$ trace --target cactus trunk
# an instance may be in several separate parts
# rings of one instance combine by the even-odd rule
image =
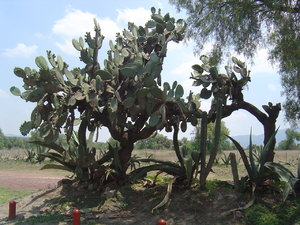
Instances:
[[[130,141],[126,142],[122,142],[121,144],[121,148],[119,152],[119,157],[123,175],[127,174],[126,173],[126,170],[128,163],[131,158],[131,154],[133,150],[134,146],[134,143]]]
[[[235,190],[239,190],[239,178],[237,164],[236,159],[236,155],[234,153],[230,153],[229,155],[230,159],[230,163],[233,177],[234,185]]]
[[[200,179],[199,177],[200,183],[200,187],[201,189],[205,189],[206,180],[205,176],[206,158],[206,149],[207,131],[207,113],[205,112],[202,113],[201,126],[201,135],[200,146],[201,164]]]
[[[206,180],[212,168],[214,162],[216,158],[219,147],[220,138],[221,130],[221,124],[222,106],[222,99],[219,97],[217,97],[217,101],[216,106],[217,108],[216,113],[215,130],[215,134],[213,146],[208,163],[207,164],[205,172],[205,180]]]
[[[275,119],[269,117],[263,125],[264,125],[264,145],[266,145],[271,137],[275,132],[276,128],[276,120],[277,116]],[[267,154],[267,158],[266,161],[269,162],[273,162],[275,153],[274,152],[275,147],[276,143],[276,140],[275,137],[271,144],[271,146]]]

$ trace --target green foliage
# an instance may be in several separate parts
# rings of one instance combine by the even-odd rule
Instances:
[[[287,203],[272,204],[272,205],[258,203],[247,209],[245,213],[245,217],[244,221],[248,224],[255,225],[267,225],[282,224],[291,225],[296,223],[299,222],[300,218],[299,213],[298,213],[300,209],[300,203],[298,198]]]
[[[88,144],[92,142],[92,134],[87,144],[85,134],[84,132],[83,137],[81,132],[82,125],[79,130],[78,134],[74,132],[71,138],[67,142],[67,148],[63,148],[61,144],[42,142],[44,141],[31,141],[35,144],[41,146],[46,147],[52,150],[44,153],[41,153],[38,155],[49,158],[62,165],[51,164],[47,164],[40,169],[61,169],[69,171],[74,173],[78,179],[83,180],[89,180],[93,176],[94,168],[96,165],[95,153],[96,155],[95,149]]]
[[[286,135],[286,139],[282,141],[278,144],[278,149],[283,150],[288,150],[297,149],[298,147],[295,142],[295,140],[298,141],[300,141],[300,132],[294,131],[296,130],[288,129],[285,131]]]
[[[43,145],[52,145],[58,153],[65,152],[74,154],[73,160],[78,163],[77,168],[84,166],[85,171],[88,167],[84,162],[90,153],[91,148],[86,145],[85,134],[89,132],[94,132],[103,126],[108,128],[112,138],[119,143],[119,149],[113,151],[113,164],[126,175],[126,170],[135,142],[148,138],[158,130],[166,129],[169,133],[174,125],[181,122],[181,127],[185,131],[187,122],[196,123],[199,116],[199,101],[191,95],[188,103],[183,100],[183,87],[175,81],[171,86],[167,83],[161,84],[161,77],[162,65],[167,52],[167,44],[172,41],[178,42],[183,39],[186,25],[182,20],[176,20],[168,14],[163,16],[160,10],[156,11],[152,10],[151,19],[142,27],[128,22],[128,28],[117,34],[115,42],[110,41],[110,49],[107,53],[107,58],[104,62],[104,68],[99,68],[98,55],[104,38],[101,34],[100,25],[95,21],[95,34],[93,38],[90,33],[86,33],[85,38],[81,38],[72,41],[73,47],[80,52],[80,60],[86,65],[82,68],[76,68],[70,69],[60,56],[56,56],[48,50],[47,55],[47,60],[42,56],[38,56],[35,60],[38,70],[27,68],[15,68],[15,75],[23,79],[25,92],[21,92],[20,97],[27,101],[35,102],[36,106],[32,112],[30,121],[25,122],[20,129],[24,135],[36,128],[44,141]],[[53,145],[59,137],[63,127],[70,150],[59,150]],[[73,127],[80,124],[78,135],[80,145],[70,147],[70,143],[74,142]],[[12,88],[12,94],[20,95],[16,88]],[[54,154],[44,153],[49,157],[55,158]],[[59,160],[61,161],[63,155],[59,155]],[[87,165],[90,160],[86,160]]]
[[[15,200],[30,194],[31,193],[27,190],[25,191],[23,190],[21,191],[13,190],[9,187],[4,186],[0,186],[0,205],[1,205],[8,202],[12,200]]]
[[[221,133],[219,147],[219,151],[227,150],[231,150],[232,148],[229,141],[228,140],[227,136],[228,136],[230,132],[228,128],[226,126],[224,121],[221,121]],[[209,123],[207,126],[207,151],[208,149],[207,153],[208,155],[213,146],[213,142],[214,138],[215,127],[214,123]],[[194,136],[191,143],[188,144],[189,148],[195,149],[199,149],[200,145],[200,135],[201,125],[197,125],[194,130],[193,135],[194,133]]]
[[[28,142],[28,138],[10,137],[6,137],[3,133],[0,127],[0,150],[3,149],[8,149],[17,148],[29,150],[29,149],[33,148],[33,145]]]
[[[264,144],[267,144],[267,142],[275,131],[276,124],[276,120],[281,109],[281,104],[279,103],[275,105],[269,102],[268,105],[264,105],[262,106],[267,115],[250,103],[244,100],[243,91],[249,82],[251,81],[250,76],[250,71],[248,71],[245,63],[234,57],[232,57],[232,64],[225,66],[227,75],[218,73],[218,68],[212,64],[207,56],[201,56],[202,65],[193,65],[194,70],[191,77],[194,81],[193,86],[203,86],[199,97],[206,98],[215,97],[219,96],[222,100],[223,108],[222,118],[229,116],[235,111],[242,109],[247,111],[257,118],[259,122],[261,122],[264,128]],[[216,120],[216,104],[214,100],[208,113],[208,121],[210,122]],[[270,150],[267,156],[268,161],[273,161],[275,144],[275,138],[270,145]],[[210,93],[209,96],[205,94]]]
[[[200,182],[202,187],[205,187],[205,182],[207,177],[210,172],[216,157],[218,150],[220,137],[221,125],[221,118],[222,102],[221,98],[216,97],[215,101],[216,109],[216,114],[217,116],[215,125],[213,147],[211,152],[208,163],[206,165],[205,158],[206,147],[207,137],[206,133],[207,123],[207,113],[202,111],[201,118],[202,116],[201,125],[202,127],[200,136],[200,143],[202,143],[200,148],[189,152],[184,142],[183,142],[181,147],[179,144],[178,138],[179,126],[178,122],[174,127],[173,140],[173,144],[175,152],[179,162],[179,165],[166,161],[157,160],[149,159],[140,159],[139,162],[154,162],[157,164],[139,168],[132,172],[133,176],[140,178],[146,176],[147,172],[154,170],[160,170],[174,176],[178,176],[183,182],[186,186],[190,187],[193,182],[194,178],[198,177],[198,173],[201,165]]]
[[[34,145],[33,143],[33,149],[29,150],[26,151],[26,161],[28,161],[32,163],[40,163],[45,160],[45,157],[41,155],[41,153],[45,153],[48,149],[44,146],[40,145]],[[29,142],[38,141],[42,141],[42,139],[37,131],[31,131],[30,135]]]
[[[5,144],[4,145],[5,137],[1,129],[0,130],[0,149],[3,149]]]
[[[246,218],[245,220],[247,224],[256,225],[279,225],[281,224],[277,217],[276,219],[276,214],[275,214],[271,211],[265,206],[259,204],[252,207],[246,211]]]
[[[230,155],[228,154],[227,156],[224,152],[221,158],[221,159],[223,163],[223,164],[228,165],[230,165]]]
[[[282,165],[278,163],[271,162],[267,162],[264,166],[270,169],[279,176],[281,180],[285,182],[285,185],[284,185],[282,197],[283,201],[285,201],[290,193],[293,193],[295,196],[296,194],[295,190],[296,188],[296,184],[299,183],[299,175],[298,173],[298,178],[295,177],[291,171],[286,168]]]
[[[157,134],[155,135],[150,137],[146,139],[137,141],[135,145],[135,149],[145,149],[162,150],[170,150],[172,147],[172,140],[169,139],[165,136],[161,134]]]
[[[25,155],[26,153],[26,157],[25,161],[28,162],[34,163],[37,156],[36,152],[32,150],[26,150]]]
[[[245,88],[250,80],[250,72],[247,68],[245,63],[241,61],[234,57],[232,57],[232,65],[225,67],[227,74],[222,74],[218,73],[217,67],[212,65],[209,61],[207,56],[202,55],[200,58],[203,64],[199,65],[197,64],[192,67],[194,71],[193,72],[191,77],[194,81],[193,86],[202,86],[200,97],[207,99],[211,97],[222,96],[223,100],[222,104],[226,104],[228,99],[235,103],[243,101],[243,95],[241,91]],[[212,114],[216,109],[216,107],[212,107],[209,114]],[[212,106],[216,103],[212,102]]]
[[[299,1],[287,1],[283,0],[273,1],[244,1],[234,0],[230,1],[224,0],[217,1],[211,0],[190,1],[186,0],[169,0],[172,4],[176,5],[179,10],[185,10],[188,16],[187,21],[188,26],[187,31],[187,37],[196,41],[196,51],[201,52],[206,45],[208,41],[213,43],[212,58],[209,60],[215,63],[219,63],[232,47],[237,53],[242,54],[249,58],[253,58],[254,54],[259,46],[266,43],[270,48],[270,59],[274,62],[278,62],[281,75],[284,92],[286,99],[284,106],[286,113],[286,118],[291,122],[297,123],[300,118],[300,100],[299,96],[300,90],[299,80],[300,66],[299,46],[300,46],[299,30],[300,20],[300,5]],[[205,89],[202,94],[208,96],[208,93]]]
[[[47,214],[45,215],[41,215],[33,216],[29,217],[22,221],[19,221],[14,224],[19,225],[31,224],[32,225],[46,223],[57,223],[61,222],[64,218],[64,215],[58,214]]]
[[[247,157],[245,151],[241,146],[236,140],[229,136],[228,137],[235,145],[240,154],[248,174],[248,178],[249,180],[257,185],[261,185],[265,180],[270,179],[274,179],[274,174],[270,174],[270,171],[266,169],[265,165],[267,161],[267,155],[270,150],[270,146],[278,130],[278,128],[276,131],[269,140],[267,144],[258,152],[258,155],[255,154],[256,152],[252,145],[252,134],[250,134],[249,155],[249,160]]]
[[[254,188],[257,186],[263,185],[264,181],[271,180],[277,181],[280,179],[285,182],[285,184],[282,193],[282,200],[285,201],[290,193],[295,194],[296,184],[299,183],[299,176],[297,179],[292,173],[292,172],[280,164],[272,162],[268,162],[266,157],[270,149],[270,145],[276,134],[278,130],[278,128],[268,142],[263,148],[259,149],[254,149],[252,143],[252,138],[250,133],[249,155],[248,159],[245,152],[245,151],[236,140],[228,136],[231,141],[236,145],[236,147],[240,154],[249,177],[245,177],[255,184]],[[298,170],[299,170],[300,163],[299,161]]]
[[[110,41],[110,49],[107,53],[107,58],[104,62],[104,68],[99,68],[98,55],[104,38],[101,34],[100,25],[95,21],[95,34],[93,38],[88,32],[84,38],[74,39],[71,44],[80,52],[80,60],[86,65],[82,68],[76,68],[70,69],[60,56],[56,56],[48,50],[47,55],[47,60],[42,56],[38,56],[35,60],[38,70],[27,68],[14,68],[15,75],[23,79],[25,91],[19,93],[17,88],[12,87],[12,93],[27,101],[35,102],[36,106],[32,112],[30,121],[25,122],[20,129],[22,134],[25,135],[34,129],[38,129],[39,134],[44,140],[38,143],[53,149],[57,152],[42,153],[43,155],[52,158],[73,171],[75,165],[77,177],[86,179],[89,175],[78,175],[88,170],[92,162],[89,158],[92,148],[86,144],[86,133],[92,133],[103,126],[108,128],[112,138],[119,143],[119,147],[110,146],[113,167],[125,176],[135,142],[148,138],[158,130],[166,129],[169,133],[175,124],[180,123],[182,130],[186,130],[186,122],[196,123],[199,116],[199,101],[191,95],[186,103],[183,98],[183,87],[175,81],[171,86],[167,83],[161,84],[161,77],[162,65],[167,52],[167,44],[172,41],[178,42],[183,39],[186,25],[182,20],[176,20],[168,14],[163,16],[160,11],[152,10],[151,19],[142,27],[128,22],[128,28],[117,34],[115,42]],[[63,148],[56,143],[63,128],[67,139],[68,149]],[[73,135],[73,128],[80,124],[77,144]]]

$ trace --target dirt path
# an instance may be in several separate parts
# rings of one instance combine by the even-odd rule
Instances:
[[[65,177],[62,175],[53,174],[36,172],[4,171],[0,171],[0,186],[7,186],[13,189],[26,189],[35,190],[39,189],[52,188],[57,186],[57,182],[63,178]]]
[[[28,196],[24,197],[19,201],[17,206],[18,210],[18,214],[17,218],[20,220],[25,217],[40,214],[39,209],[45,205],[45,201],[52,198],[51,194],[57,185],[58,181],[66,177],[61,174],[57,174],[49,172],[41,171],[6,171],[0,170],[0,186],[7,186],[15,190],[28,190],[34,192]],[[7,204],[2,204],[0,207],[0,224],[14,224],[14,222],[7,221],[7,214],[8,208]]]

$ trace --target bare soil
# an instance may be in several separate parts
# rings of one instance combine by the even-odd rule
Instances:
[[[13,221],[7,221],[8,208],[8,204],[4,204],[0,206],[0,224],[14,224],[32,216],[54,214],[61,213],[64,217],[63,221],[57,222],[53,222],[37,223],[46,225],[55,224],[71,224],[71,213],[74,208],[79,208],[82,210],[83,224],[108,224],[119,225],[123,224],[154,225],[159,218],[163,218],[168,221],[168,225],[177,224],[183,225],[188,224],[208,224],[212,225],[231,224],[242,224],[243,213],[239,211],[225,215],[223,213],[231,209],[243,206],[249,201],[249,196],[236,194],[231,186],[224,186],[216,187],[215,191],[199,191],[198,189],[186,190],[174,186],[171,196],[171,200],[166,207],[163,207],[152,214],[151,209],[161,202],[166,192],[167,184],[163,184],[152,187],[145,187],[142,183],[125,186],[116,190],[112,188],[102,192],[78,191],[78,187],[73,186],[63,185],[58,187],[57,182],[65,177],[65,174],[52,171],[40,171],[38,167],[34,166],[29,166],[25,168],[21,165],[9,167],[9,164],[5,165],[1,162],[0,169],[0,186],[8,186],[16,190],[32,190],[33,194],[18,200],[17,207],[17,219]],[[214,167],[210,179],[227,180],[231,180],[231,176],[230,167],[222,166],[220,167]],[[294,169],[299,152],[292,152],[292,154],[284,152],[276,152],[277,157],[276,160],[289,164]],[[157,153],[170,160],[172,152],[168,151],[156,152],[147,151],[142,157],[154,153],[154,157],[159,157]],[[241,168],[238,172],[243,172],[242,164]]]
[[[7,186],[13,189],[20,190],[20,189],[37,190],[41,189],[54,188],[57,186],[57,182],[65,177],[65,176],[61,175],[46,173],[29,172],[9,171],[0,171],[0,186]]]
[[[167,220],[169,225],[175,224],[241,224],[238,217],[232,214],[226,217],[219,216],[227,210],[238,207],[247,203],[240,196],[236,194],[230,186],[221,191],[205,192],[200,193],[197,189],[187,190],[178,187],[174,187],[171,195],[171,200],[167,206],[157,210],[152,215],[151,210],[162,201],[166,193],[167,183],[160,184],[153,187],[146,187],[141,183],[125,186],[117,190],[111,188],[101,192],[90,192],[85,189],[80,191],[78,186],[69,184],[58,186],[58,181],[66,177],[56,172],[27,169],[28,170],[14,171],[10,169],[6,171],[2,168],[0,171],[0,186],[8,186],[16,190],[31,190],[32,194],[17,200],[17,218],[12,221],[7,221],[8,211],[8,203],[0,205],[0,224],[14,224],[18,221],[23,221],[33,216],[55,214],[59,214],[63,215],[63,221],[55,222],[34,223],[37,224],[49,225],[58,224],[63,225],[71,223],[72,210],[75,208],[81,209],[84,220],[83,224],[109,224],[114,225],[131,224],[148,225],[155,224],[158,219],[163,218]],[[228,222],[224,223],[224,218]]]
[[[82,224],[94,224],[117,225],[130,224],[147,225],[156,224],[157,220],[162,218],[166,220],[168,225],[173,225],[178,224],[182,225],[189,224],[189,225],[198,224],[208,225],[243,224],[240,220],[243,216],[241,212],[223,215],[223,213],[246,204],[248,199],[234,192],[232,188],[224,183],[217,187],[212,191],[200,191],[197,189],[186,190],[174,185],[169,203],[165,206],[151,213],[152,208],[161,202],[166,192],[167,184],[162,184],[151,187],[146,187],[141,183],[129,185],[116,189],[108,189],[103,192],[98,192],[90,193],[85,190],[79,192],[76,186],[68,184],[56,188],[39,191],[34,193],[19,200],[17,204],[17,218],[13,221],[7,221],[7,205],[0,206],[0,224],[15,224],[16,221],[22,221],[34,215],[61,214],[63,215],[63,221],[39,223],[44,225],[57,224],[62,225],[71,224],[71,216],[73,208],[79,208],[84,219]]]

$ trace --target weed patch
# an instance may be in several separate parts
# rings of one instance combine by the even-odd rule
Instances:
[[[300,199],[298,198],[293,200],[285,202],[286,203],[269,204],[265,204],[259,203],[254,205],[250,208],[246,210],[245,215],[245,220],[246,224],[257,225],[282,225],[280,224],[290,225],[295,224],[300,221],[300,213],[299,215],[300,207]]]
[[[22,225],[29,224],[33,225],[38,224],[49,222],[53,223],[56,222],[62,221],[64,218],[64,216],[59,214],[48,214],[44,215],[32,216],[22,221],[16,222],[16,225]]]
[[[15,200],[27,195],[28,195],[32,192],[28,191],[19,191],[13,190],[8,187],[4,186],[0,186],[0,205],[10,201],[13,200]]]

